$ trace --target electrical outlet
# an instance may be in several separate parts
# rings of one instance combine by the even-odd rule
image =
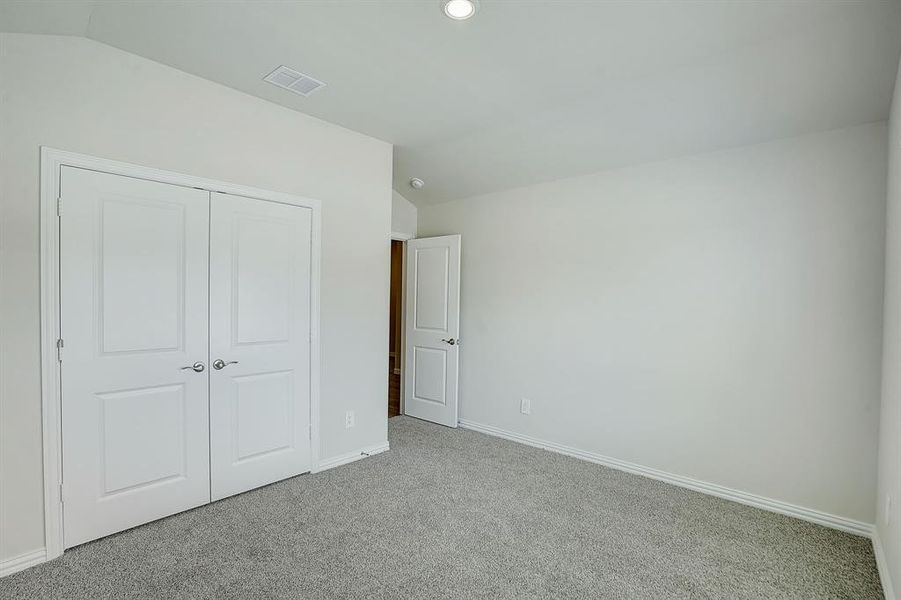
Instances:
[[[354,411],[346,411],[345,416],[345,428],[350,428],[354,427],[355,423],[355,415]]]
[[[531,401],[526,398],[521,398],[520,413],[527,415],[531,415]]]

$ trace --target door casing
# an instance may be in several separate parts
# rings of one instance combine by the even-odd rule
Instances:
[[[68,166],[187,187],[309,208],[312,212],[311,267],[310,419],[311,427],[310,441],[312,472],[320,469],[320,307],[321,205],[318,200],[131,164],[42,146],[40,176],[40,253],[41,397],[42,409],[45,560],[56,558],[63,553],[62,474],[60,356],[65,354],[65,348],[56,346],[60,337],[59,250],[59,214],[66,209],[59,203],[61,166]]]

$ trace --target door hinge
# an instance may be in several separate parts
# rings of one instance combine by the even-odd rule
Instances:
[[[61,216],[62,204],[62,198],[58,196],[57,203],[57,212],[58,216]]]
[[[60,338],[56,342],[58,362],[62,362],[63,358],[64,339]]]
[[[59,495],[60,503],[64,503],[64,488],[62,483],[60,483],[59,486]]]

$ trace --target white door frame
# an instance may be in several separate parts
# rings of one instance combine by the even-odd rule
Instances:
[[[57,343],[60,338],[59,253],[59,218],[60,172],[62,165],[136,178],[310,208],[312,212],[311,285],[311,358],[310,382],[311,464],[314,472],[319,470],[320,426],[320,275],[321,241],[321,205],[318,200],[228,183],[45,147],[41,147],[40,191],[41,339],[41,382],[45,550],[47,561],[63,554],[63,518],[61,498],[62,472],[61,439],[61,409],[60,366]]]

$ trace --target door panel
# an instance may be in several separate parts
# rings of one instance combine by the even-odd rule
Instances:
[[[105,198],[100,205],[100,247],[103,253],[97,258],[100,267],[102,348],[103,353],[124,352],[171,351],[182,347],[184,311],[180,309],[184,301],[184,278],[183,269],[185,246],[185,206],[176,204],[162,204],[127,198]],[[134,319],[136,313],[149,317],[145,319]]]
[[[446,388],[448,355],[446,350],[440,348],[436,349],[416,346],[413,350],[413,370],[418,376],[414,377],[414,384],[413,397],[418,400],[446,405]]]
[[[210,359],[232,363],[211,371],[210,398],[212,496],[214,500],[311,470],[310,433],[310,364],[312,211],[306,208],[217,193],[211,198],[210,326]]]
[[[234,341],[235,345],[279,343],[288,341],[291,333],[290,321],[292,314],[290,303],[293,296],[292,285],[297,284],[294,261],[296,257],[295,247],[297,240],[293,239],[295,223],[281,221],[276,218],[262,218],[250,212],[233,216],[232,234],[234,269],[232,276],[232,289],[234,296],[232,323],[235,332]],[[256,210],[272,207],[262,204],[251,209]],[[263,201],[248,201],[259,204]]]
[[[177,384],[102,394],[96,394],[100,404],[100,438],[104,480],[103,498],[112,494],[186,477],[186,438],[188,433],[185,420],[187,404],[184,385]],[[119,460],[124,456],[142,457],[153,456],[153,461],[136,460],[132,461]]]
[[[453,427],[457,427],[458,407],[459,331],[459,296],[461,239],[459,235],[410,240],[408,244],[407,279],[408,284],[406,337],[405,414]]]
[[[65,547],[68,547],[209,502],[208,406],[208,374],[181,369],[208,356],[208,192],[62,166],[60,237],[61,332],[64,343],[62,367],[63,487]]]
[[[413,267],[417,277],[415,281],[414,326],[416,330],[423,331],[429,330],[446,333],[448,326],[449,247],[425,247],[413,249],[414,263]]]
[[[294,424],[295,394],[292,371],[233,377],[234,387],[234,400],[233,431],[234,449],[233,462],[238,463],[253,458],[292,449],[294,441]]]

